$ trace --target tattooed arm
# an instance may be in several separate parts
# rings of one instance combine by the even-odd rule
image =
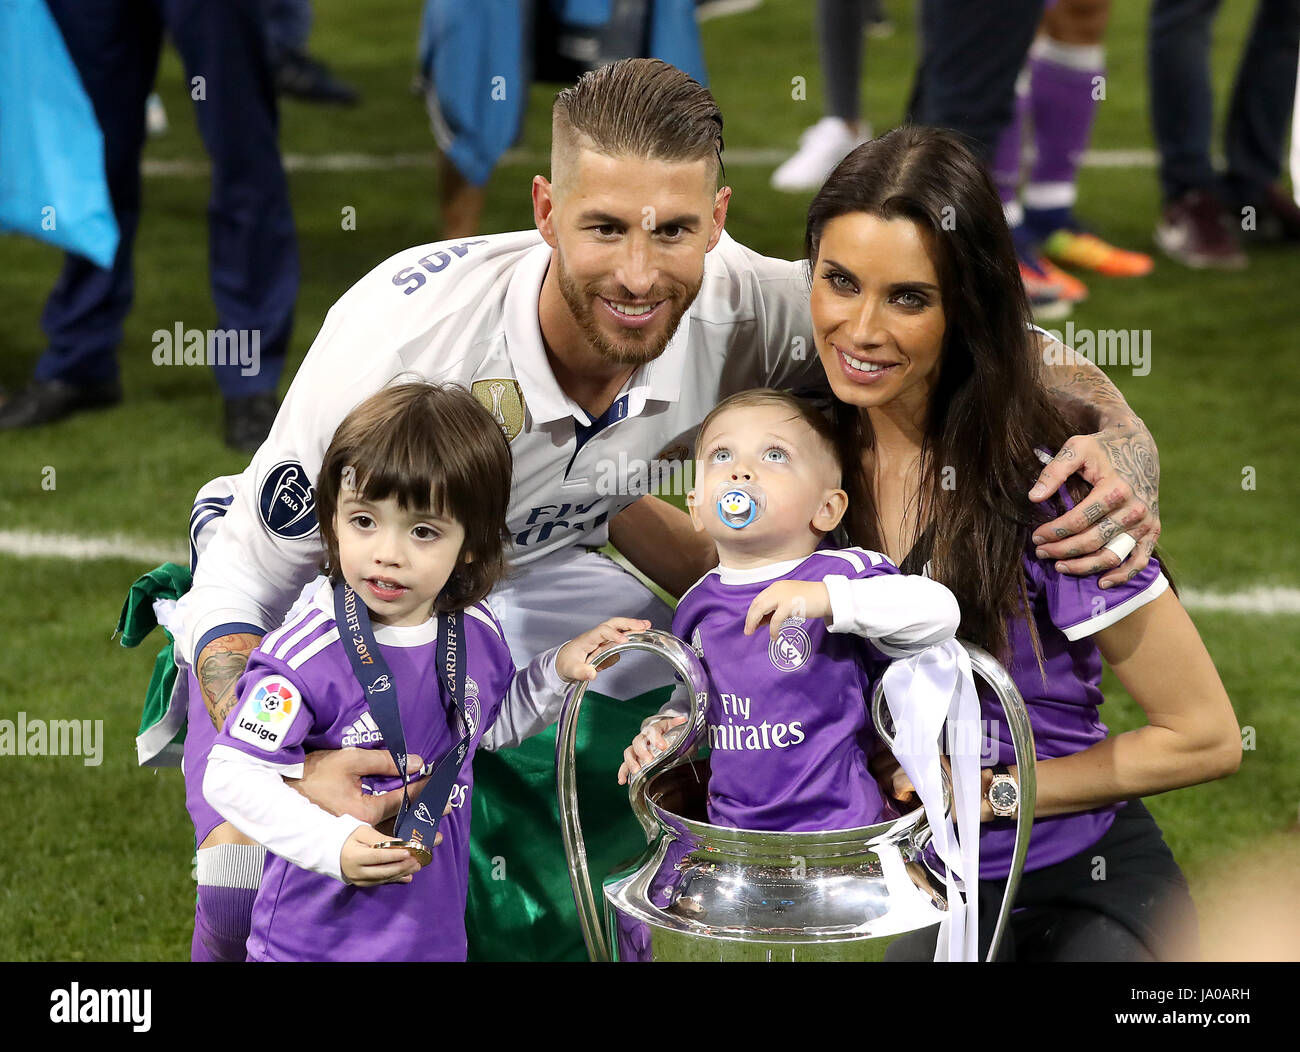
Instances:
[[[1052,496],[1071,474],[1078,472],[1093,488],[1093,492],[1072,511],[1040,527],[1034,536],[1039,558],[1061,560],[1061,570],[1075,575],[1102,574],[1101,587],[1106,588],[1135,576],[1146,566],[1161,531],[1158,495],[1159,473],[1158,453],[1151,434],[1103,372],[1085,358],[1067,355],[1065,364],[1044,367],[1044,387],[1064,414],[1083,428],[1096,428],[1096,433],[1071,437],[1043,471],[1028,496],[1035,502]],[[1103,545],[1125,532],[1137,542],[1131,554],[1123,561]]]
[[[373,795],[362,790],[362,776],[396,775],[394,760],[386,750],[349,749],[310,752],[305,758],[303,776],[299,779],[286,779],[289,785],[315,803],[334,814],[351,814],[373,825],[393,816],[401,804],[401,794]],[[220,730],[238,701],[234,688],[261,636],[249,632],[221,636],[205,646],[197,662],[197,674],[206,708],[215,727]],[[226,821],[213,830],[202,846],[206,847],[228,843],[255,843]],[[412,753],[408,760],[408,769],[414,775],[423,764],[421,758]],[[427,782],[427,778],[411,781],[412,792],[419,792]]]
[[[219,637],[209,643],[199,656],[196,666],[196,673],[206,708],[215,728],[220,731],[236,702],[235,686],[249,659],[250,654],[260,641],[261,637],[247,632]]]
[[[212,640],[201,652],[195,664],[196,674],[208,714],[215,728],[220,731],[237,702],[235,686],[246,665],[252,650],[259,644],[261,637],[250,632],[223,636]],[[227,844],[255,844],[253,840],[240,832],[228,822],[222,822],[210,831],[200,847],[209,848]]]

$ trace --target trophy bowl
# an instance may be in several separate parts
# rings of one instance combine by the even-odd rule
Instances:
[[[593,894],[578,811],[575,758],[578,716],[587,683],[577,684],[564,706],[557,733],[557,782],[562,832],[582,934],[592,960],[647,961],[743,961],[880,960],[890,943],[903,934],[938,925],[948,913],[943,876],[933,870],[925,849],[932,835],[924,808],[886,813],[877,824],[849,829],[791,832],[736,829],[707,822],[708,759],[692,756],[704,730],[709,688],[705,672],[694,652],[674,635],[654,630],[636,634],[599,656],[596,668],[624,650],[647,650],[667,659],[690,696],[690,717],[667,750],[630,779],[628,800],[646,835],[647,849],[629,869],[603,882],[600,907]],[[999,663],[984,652],[967,644],[974,671],[993,687],[1006,712],[1016,750],[1025,802],[1018,819],[1015,857],[989,955],[993,959],[1015,896],[1032,822],[1034,791],[1032,735],[1020,696]],[[882,740],[892,747],[892,731],[877,689],[871,715]],[[951,808],[951,793],[945,784],[945,808]]]
[[[645,797],[660,833],[631,872],[604,885],[605,916],[611,959],[623,961],[743,961],[877,960],[897,935],[939,923],[946,912],[942,880],[928,869],[922,857],[929,827],[920,808],[892,820],[854,829],[789,833],[723,828],[705,820],[708,759],[683,760],[645,781]]]

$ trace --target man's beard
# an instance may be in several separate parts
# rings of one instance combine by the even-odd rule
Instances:
[[[656,289],[646,298],[665,301],[664,308],[668,313],[667,322],[659,336],[649,336],[649,329],[627,328],[624,332],[624,342],[612,342],[596,321],[592,297],[600,294],[596,289],[584,290],[569,274],[561,258],[558,266],[559,288],[567,306],[592,350],[602,358],[614,364],[639,366],[660,356],[675,333],[682,318],[701,288],[703,276],[682,295],[675,297],[660,295]]]

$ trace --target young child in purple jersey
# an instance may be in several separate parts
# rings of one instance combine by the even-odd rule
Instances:
[[[316,486],[328,577],[311,600],[256,648],[238,685],[238,702],[210,754],[202,788],[208,800],[235,828],[269,848],[246,947],[249,960],[464,960],[472,759],[477,747],[509,747],[552,722],[570,682],[594,678],[593,656],[649,622],[614,618],[517,670],[485,596],[503,573],[511,457],[505,438],[490,414],[460,388],[414,383],[388,387],[360,404],[344,419],[327,450]],[[462,610],[463,700],[469,747],[449,800],[419,801],[445,815],[425,867],[408,847],[377,847],[392,836],[354,817],[327,813],[283,781],[301,776],[306,751],[348,747],[387,748],[349,661],[335,616],[334,586],[344,580],[369,611],[374,639],[390,671],[407,748],[414,759],[439,760],[457,744],[435,648],[440,618]],[[374,792],[402,791],[401,778],[377,779]]]
[[[712,688],[707,713],[711,771],[707,803],[710,822],[735,828],[792,831],[854,828],[877,822],[885,805],[866,761],[875,739],[868,710],[872,671],[889,658],[905,658],[952,639],[960,615],[950,591],[935,582],[901,574],[884,555],[858,548],[839,549],[823,546],[847,509],[837,449],[829,423],[814,407],[784,392],[758,388],[726,399],[705,418],[698,433],[695,487],[688,499],[693,524],[715,541],[720,564],[682,596],[673,621],[673,633],[693,644],[708,673]],[[665,746],[664,732],[686,718],[662,716],[650,721],[625,752],[621,783]]]

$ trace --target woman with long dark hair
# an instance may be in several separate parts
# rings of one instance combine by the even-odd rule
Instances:
[[[1225,776],[1241,762],[1236,716],[1208,653],[1155,557],[1129,580],[1104,591],[1095,577],[1071,577],[1036,557],[1035,528],[1079,499],[1107,541],[1123,532],[1090,496],[1061,490],[1052,509],[1029,502],[1025,488],[1073,432],[1039,385],[1037,342],[998,195],[983,168],[950,132],[905,126],[855,149],[834,171],[810,206],[806,237],[815,343],[837,400],[835,412],[845,456],[849,543],[887,554],[906,573],[927,573],[954,592],[962,607],[960,637],[987,648],[1007,666],[1025,699],[1036,736],[1038,789],[1028,860],[1004,953],[1024,959],[1129,960],[1195,957],[1195,914],[1184,878],[1140,797]],[[984,770],[981,851],[981,943],[986,947],[1010,859],[1018,785],[1006,722],[994,701],[983,701],[983,716],[996,743],[998,765]],[[1103,657],[1148,717],[1146,726],[1109,737],[1098,711]],[[891,758],[882,757],[875,771],[888,791],[905,799],[912,788]],[[931,949],[905,939],[891,948],[899,956],[930,957]]]

